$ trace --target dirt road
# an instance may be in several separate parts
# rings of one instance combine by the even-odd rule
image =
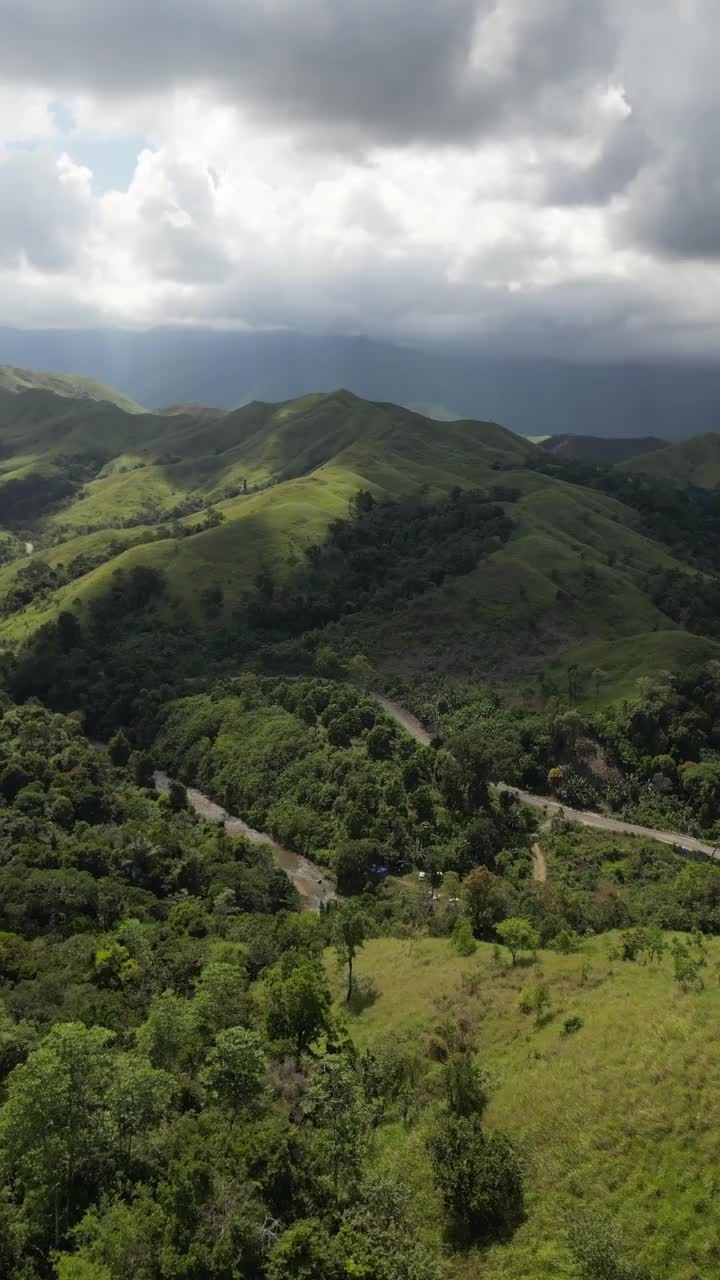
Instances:
[[[597,812],[575,810],[547,797],[534,794],[500,782],[492,784],[497,790],[513,793],[523,804],[542,810],[548,819],[561,811],[568,820],[589,827],[615,833],[637,835],[674,846],[681,852],[700,855],[720,861],[720,847],[712,845],[685,834],[648,828]],[[419,743],[425,746],[429,745],[431,736],[418,720],[398,704],[387,698],[377,695],[377,700],[387,713]]]
[[[415,739],[420,745],[429,746],[432,737],[417,718],[397,703],[379,694],[374,694],[375,700],[380,704],[390,717]]]
[[[533,867],[533,881],[540,883],[544,883],[547,879],[547,865],[544,853],[538,843],[534,842],[531,846],[531,852]]]
[[[720,861],[720,848],[685,834],[649,828],[592,811],[581,811],[562,805],[557,801],[500,783],[494,783],[497,790],[509,792],[516,795],[521,802],[535,808],[542,809],[546,816],[551,817],[561,811],[568,820],[584,826],[615,833],[638,835],[677,847],[681,851],[700,854]]]

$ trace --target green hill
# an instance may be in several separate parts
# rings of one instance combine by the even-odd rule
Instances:
[[[720,433],[708,433],[693,438],[681,444],[669,446],[663,450],[633,457],[622,464],[625,470],[669,481],[681,485],[691,484],[701,488],[716,489],[720,486]]]
[[[57,395],[76,400],[87,399],[115,404],[128,413],[143,413],[143,408],[129,397],[124,395],[113,388],[94,379],[51,372],[24,369],[6,365],[0,365],[0,390],[20,394],[32,390],[45,390]]]
[[[638,455],[648,455],[668,447],[668,442],[657,437],[615,438],[581,435],[564,434],[547,436],[536,441],[552,456],[561,459],[569,459],[605,465],[611,465],[623,462]]]
[[[471,566],[383,604],[347,602],[328,617],[328,639],[344,654],[363,651],[384,673],[426,679],[441,675],[519,683],[553,663],[557,671],[595,659],[595,647],[621,642],[618,661],[606,660],[607,690],[626,689],[645,653],[649,669],[676,669],[698,645],[654,603],[647,583],[651,571],[681,569],[668,547],[644,535],[638,513],[605,494],[537,468],[543,450],[496,424],[463,420],[438,422],[396,405],[366,402],[344,390],[272,405],[257,401],[220,416],[193,405],[163,414],[127,413],[117,406],[36,389],[19,394],[0,391],[0,491],[5,529],[14,535],[16,549],[29,540],[43,585],[17,591],[28,564],[15,558],[0,568],[0,590],[13,604],[0,613],[0,641],[13,645],[67,609],[84,616],[89,604],[109,589],[116,571],[146,566],[162,574],[167,585],[161,610],[168,623],[178,610],[209,639],[213,633],[242,626],[258,575],[269,575],[279,590],[292,592],[304,569],[306,548],[324,542],[330,523],[346,515],[351,497],[365,489],[379,499],[424,493],[429,504],[456,489],[480,489],[501,505],[513,522],[511,537]],[[221,603],[209,616],[203,602],[210,592]]]

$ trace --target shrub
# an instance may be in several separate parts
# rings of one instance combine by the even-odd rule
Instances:
[[[534,1012],[537,1027],[542,1026],[551,1017],[550,1010],[551,999],[549,990],[545,984],[540,983],[536,987],[522,994],[520,1002],[520,1010],[527,1015]]]
[[[465,919],[458,922],[454,929],[452,941],[455,948],[459,955],[464,956],[468,956],[474,954],[477,949],[477,944],[473,936],[472,930],[469,921]]]
[[[579,1015],[572,1015],[564,1019],[561,1031],[561,1036],[568,1036],[580,1030],[584,1024],[583,1018]]]
[[[479,1115],[469,1117],[450,1115],[444,1118],[440,1127],[428,1142],[434,1178],[444,1202],[450,1234],[460,1243],[483,1242],[507,1238],[524,1217],[524,1194],[522,1170],[516,1150],[510,1138],[501,1131],[487,1135],[483,1132]]]

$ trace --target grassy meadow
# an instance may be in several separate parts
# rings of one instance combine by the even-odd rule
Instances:
[[[367,942],[356,963],[357,977],[375,981],[378,1000],[351,1020],[351,1034],[360,1047],[379,1045],[390,1035],[426,1042],[435,1027],[451,1016],[467,1018],[475,1032],[478,1061],[493,1083],[485,1125],[508,1131],[520,1145],[526,1161],[527,1218],[510,1243],[455,1258],[446,1274],[458,1280],[556,1280],[577,1275],[566,1245],[567,1225],[581,1210],[609,1216],[621,1230],[630,1259],[651,1268],[654,1280],[704,1280],[720,1273],[716,1204],[720,1174],[720,1066],[716,1049],[720,1030],[720,940],[709,939],[704,991],[683,993],[674,979],[671,957],[653,965],[608,959],[617,934],[589,940],[581,954],[539,953],[535,965],[511,967],[506,952],[498,965],[491,944],[480,944],[474,956],[459,958],[447,939],[377,939]],[[380,1131],[376,1156],[378,1164],[412,1186],[419,1231],[436,1237],[441,1217],[424,1144],[432,1125],[442,1122],[442,1104],[436,1100],[424,1107],[411,1129],[394,1122]],[[541,982],[549,987],[552,1017],[542,1028],[520,1010],[521,994]],[[343,977],[331,952],[326,960],[339,1007],[343,1006]],[[579,1014],[584,1024],[575,1034],[561,1035],[563,1019]]]

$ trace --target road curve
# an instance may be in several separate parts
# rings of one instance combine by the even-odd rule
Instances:
[[[397,703],[380,694],[373,694],[375,700],[397,724],[401,726],[415,741],[424,746],[429,746],[431,742],[431,736],[418,719]]]
[[[678,851],[701,855],[720,862],[720,847],[709,844],[685,834],[649,828],[592,811],[581,811],[567,807],[554,800],[500,782],[492,783],[496,790],[508,792],[515,795],[524,804],[541,810],[549,817],[561,812],[568,820],[588,827],[615,833],[637,835],[655,840],[675,847]],[[377,701],[394,721],[409,733],[420,745],[429,746],[432,737],[416,718],[392,700],[380,695],[375,695]]]
[[[547,797],[539,796],[502,783],[494,783],[495,789],[516,795],[521,802],[530,806],[542,809],[548,817],[561,812],[570,821],[589,827],[615,833],[637,835],[674,846],[682,851],[700,854],[715,860],[720,860],[720,848],[704,842],[686,834],[666,831],[646,827],[592,811],[580,811],[563,805]]]

